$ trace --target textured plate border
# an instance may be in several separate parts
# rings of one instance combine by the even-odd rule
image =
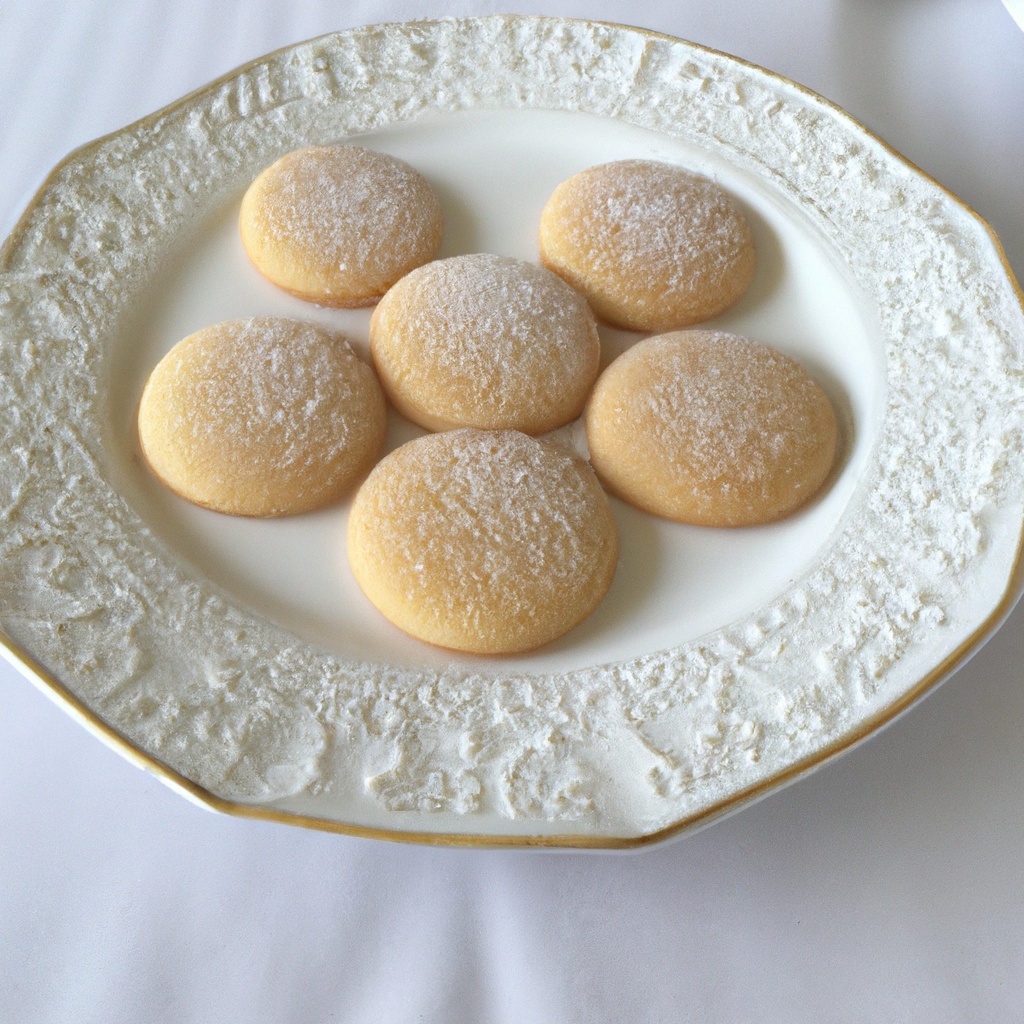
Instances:
[[[6,243],[0,258],[0,395],[6,442],[0,458],[0,621],[9,658],[105,740],[197,801],[217,810],[349,833],[435,844],[639,847],[712,820],[797,777],[876,731],[947,676],[1002,620],[1022,587],[1020,548],[1024,505],[1018,464],[1024,433],[1022,297],[992,231],[961,203],[834,106],[784,79],[720,53],[653,33],[595,22],[499,17],[369,27],[310,41],[253,62],[144,120],[75,152],[52,173]],[[347,664],[244,612],[182,565],[144,525],[110,480],[102,443],[106,429],[105,367],[110,341],[132,296],[159,272],[163,242],[185,229],[280,152],[308,141],[311,116],[324,137],[340,138],[423,117],[481,108],[575,110],[632,123],[703,146],[769,182],[827,236],[879,308],[886,357],[887,406],[871,466],[831,546],[808,572],[757,614],[672,650],[564,675],[491,677],[459,671],[427,672],[414,680],[386,666]],[[634,777],[610,776],[607,751],[636,748]]]

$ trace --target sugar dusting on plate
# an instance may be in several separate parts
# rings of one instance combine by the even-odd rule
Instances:
[[[479,834],[632,837],[708,817],[819,762],[904,707],[988,625],[1013,586],[1022,511],[1022,306],[984,226],[959,204],[824,102],[753,68],[684,43],[623,28],[550,19],[495,18],[366,28],[313,41],[264,59],[131,129],[88,147],[59,168],[3,251],[0,284],[0,404],[6,429],[0,468],[0,620],[10,641],[155,763],[220,797],[357,827]],[[418,117],[482,109],[577,111],[637,125],[707,148],[761,179],[821,231],[856,282],[877,304],[886,371],[885,411],[872,458],[839,529],[811,567],[757,612],[698,638],[621,662],[556,673],[503,672],[500,663],[433,669],[347,662],[246,611],[176,557],[112,484],[107,453],[110,348],[135,294],[158,285],[167,245],[240,191],[275,155],[313,140],[338,140]]]

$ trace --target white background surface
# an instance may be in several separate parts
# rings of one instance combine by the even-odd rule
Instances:
[[[1024,1021],[1024,615],[1022,607],[963,670],[884,733],[813,776],[706,830],[650,852],[617,855],[446,850],[371,842],[218,816],[197,808],[102,746],[12,669],[0,666],[0,1022],[40,1022],[509,1022]],[[1000,235],[1018,277],[1024,276],[1024,35],[996,0],[676,0],[635,7],[620,0],[553,0],[545,5],[421,2],[314,3],[309,0],[81,0],[59,3],[0,1],[0,236],[5,236],[49,169],[73,147],[133,121],[250,58],[323,32],[376,21],[495,12],[546,13],[640,24],[733,53],[799,81],[835,101],[981,213]]]

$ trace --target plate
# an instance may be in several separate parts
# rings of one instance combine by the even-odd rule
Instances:
[[[785,784],[877,731],[943,679],[1001,622],[1020,590],[1023,301],[992,231],[955,198],[828,102],[768,72],[693,44],[622,26],[544,18],[498,16],[366,27],[313,40],[258,60],[138,123],[75,152],[53,172],[6,242],[0,264],[0,396],[6,439],[0,458],[0,618],[8,657],[103,740],[207,808],[374,837],[452,844],[638,847],[701,826]],[[538,214],[553,186],[579,169],[623,156],[674,161],[717,179],[742,202],[754,229],[760,262],[752,291],[713,325],[757,338],[798,357],[825,386],[840,413],[843,451],[823,496],[800,514],[770,527],[724,532],[666,524],[614,502],[623,551],[612,590],[594,615],[558,643],[514,660],[463,657],[424,646],[397,632],[368,605],[350,576],[344,552],[346,506],[269,523],[223,517],[184,504],[155,484],[139,456],[133,420],[142,382],[163,353],[192,330],[227,317],[271,313],[308,318],[343,331],[365,350],[369,313],[319,309],[277,292],[247,264],[235,228],[239,198],[256,173],[284,152],[305,144],[351,141],[404,157],[434,181],[446,208],[444,255],[482,250],[535,259]],[[640,336],[603,329],[606,361]],[[392,414],[391,446],[418,432]],[[578,423],[558,432],[560,441],[586,451]]]

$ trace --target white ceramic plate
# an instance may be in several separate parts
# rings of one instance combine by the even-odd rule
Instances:
[[[628,28],[551,19],[500,17],[365,28],[280,51],[73,155],[53,173],[6,244],[0,269],[0,400],[8,439],[0,456],[0,617],[11,658],[103,738],[208,807],[341,831],[439,842],[633,846],[692,828],[766,793],[872,733],[941,679],[1000,622],[1020,588],[1022,301],[991,232],[961,204],[828,103],[764,71],[693,45]],[[351,140],[405,157],[437,185],[446,207],[445,255],[478,250],[535,258],[538,213],[554,185],[579,169],[616,158],[671,160],[715,177],[743,201],[755,231],[760,267],[749,295],[714,325],[762,340],[801,359],[828,390],[843,420],[843,453],[824,496],[797,516],[771,527],[740,531],[696,530],[658,521],[615,503],[623,550],[615,585],[595,615],[560,641],[528,657],[503,660],[465,658],[421,645],[396,631],[363,598],[346,568],[344,507],[268,523],[223,517],[186,505],[155,484],[138,455],[133,418],[143,380],[163,353],[191,330],[229,317],[278,312],[336,326],[365,347],[369,313],[321,310],[275,291],[245,261],[235,227],[240,194],[263,166],[297,145]],[[606,360],[638,337],[604,330]],[[393,415],[392,445],[418,432]],[[579,428],[566,428],[561,439],[580,448]]]

